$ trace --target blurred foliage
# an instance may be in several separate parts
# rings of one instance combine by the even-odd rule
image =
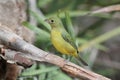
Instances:
[[[111,68],[104,66],[95,64],[96,59],[98,54],[94,50],[99,51],[97,50],[107,51],[109,50],[107,46],[106,48],[103,43],[105,43],[108,39],[112,38],[117,35],[120,34],[120,25],[116,26],[113,26],[117,28],[111,30],[111,31],[105,33],[102,31],[103,29],[102,25],[105,23],[103,22],[114,19],[116,18],[113,18],[114,13],[106,13],[90,15],[87,15],[89,12],[95,8],[100,8],[111,5],[119,4],[120,2],[120,0],[63,0],[37,0],[37,4],[36,5],[38,8],[45,16],[39,14],[31,10],[27,10],[29,11],[28,13],[34,17],[37,21],[37,25],[32,25],[32,23],[27,22],[23,22],[23,26],[24,25],[30,29],[35,32],[36,36],[35,43],[36,46],[42,49],[50,52],[54,52],[56,55],[60,55],[61,56],[53,47],[50,40],[50,31],[51,29],[49,24],[48,24],[44,21],[45,19],[44,17],[48,18],[53,15],[56,15],[59,10],[60,10],[60,16],[63,23],[68,32],[75,38],[76,42],[76,43],[79,47],[79,51],[81,52],[81,55],[83,58],[89,65],[89,69],[94,71],[98,73],[111,78],[116,74],[118,75],[118,72]],[[30,68],[22,73],[19,79],[22,80],[74,80],[74,79],[63,72],[57,67],[53,65],[42,63],[38,64],[35,64]],[[73,58],[71,61],[79,65]],[[88,18],[95,18],[95,21],[91,19],[89,21]],[[81,24],[83,20],[84,24]],[[66,12],[66,16],[65,14]]]

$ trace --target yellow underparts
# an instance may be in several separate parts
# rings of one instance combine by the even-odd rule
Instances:
[[[51,34],[51,40],[53,45],[57,50],[63,54],[65,54],[75,56],[77,57],[77,51],[74,47],[70,46],[72,45],[70,44],[63,39],[61,35],[60,31],[59,31],[56,29],[52,29]]]

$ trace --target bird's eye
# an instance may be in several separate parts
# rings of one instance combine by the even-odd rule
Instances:
[[[54,20],[51,20],[51,23],[54,23]]]

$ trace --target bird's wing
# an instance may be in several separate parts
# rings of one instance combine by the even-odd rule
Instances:
[[[77,50],[77,47],[73,39],[68,33],[64,31],[63,33],[62,31],[62,36],[65,41],[69,43]]]
[[[62,35],[63,39],[67,42],[71,44],[77,51],[77,52],[78,54],[79,53],[78,50],[77,50],[77,46],[75,45],[74,41],[70,35],[66,32],[63,32]],[[80,54],[77,55],[79,56],[76,56],[77,59],[81,61],[84,65],[88,66],[88,64],[78,55]]]

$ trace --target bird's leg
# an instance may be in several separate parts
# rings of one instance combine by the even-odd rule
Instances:
[[[71,61],[72,60],[72,56],[69,56],[68,54],[68,60]]]
[[[72,60],[72,56],[66,55],[62,55],[63,58],[67,60],[65,61],[68,62]]]
[[[63,58],[66,59],[66,55],[62,55]]]
[[[66,55],[66,57],[67,61],[71,61],[72,60],[72,56],[68,55]]]
[[[67,55],[62,55],[63,59],[64,58],[66,63],[70,61],[65,59],[67,59]]]

